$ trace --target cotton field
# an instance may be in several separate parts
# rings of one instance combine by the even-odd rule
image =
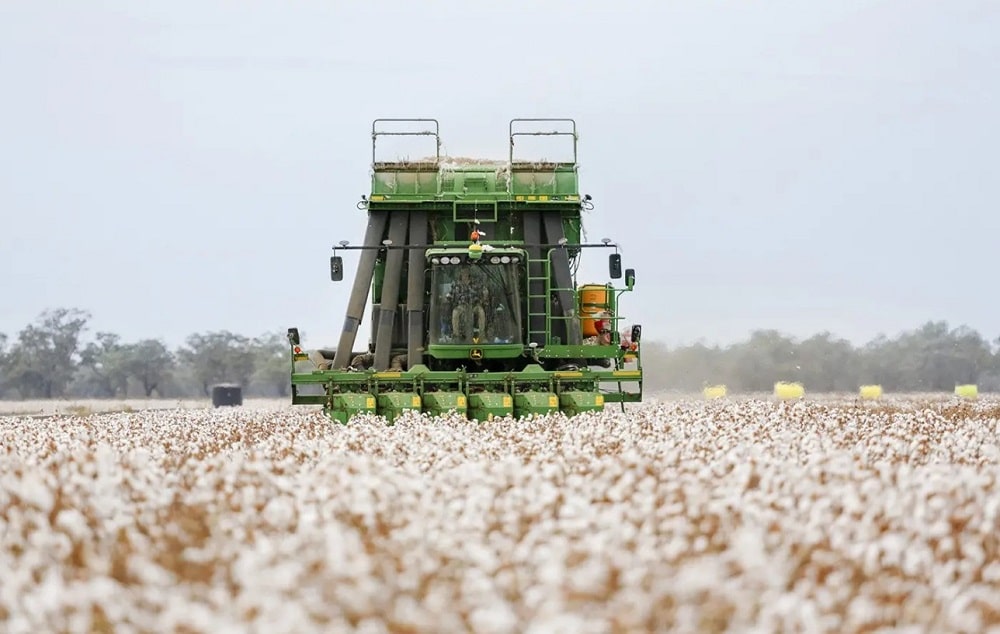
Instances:
[[[406,418],[391,428],[372,418],[339,427],[310,409],[170,409],[41,418],[0,417],[0,628],[6,632],[545,632],[860,632],[892,627],[914,632],[1000,631],[1000,401],[904,400],[862,404],[846,398],[781,403],[762,398],[649,402],[623,413],[610,407],[603,414],[478,424],[458,419]]]

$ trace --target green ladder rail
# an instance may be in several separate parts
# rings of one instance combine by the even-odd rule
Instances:
[[[528,341],[534,341],[533,335],[542,335],[544,343],[548,344],[550,340],[550,323],[551,311],[549,258],[531,258],[526,260],[527,266],[527,283],[528,329],[527,334]],[[532,306],[536,303],[531,300],[542,299],[543,311],[532,310]],[[545,292],[542,293],[532,293],[532,288],[540,283]],[[532,323],[537,320],[542,325],[541,329],[533,328]],[[542,272],[541,274],[532,274],[540,268]]]

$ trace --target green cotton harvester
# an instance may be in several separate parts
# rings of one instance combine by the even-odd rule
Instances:
[[[562,412],[567,415],[603,409],[607,403],[638,402],[642,399],[641,326],[625,323],[620,308],[621,295],[634,289],[634,270],[623,270],[619,245],[607,238],[598,243],[582,243],[582,212],[595,207],[590,196],[579,193],[576,124],[572,119],[514,119],[509,126],[509,154],[506,160],[451,159],[441,155],[440,127],[434,119],[378,119],[372,124],[372,189],[357,205],[369,215],[363,245],[342,241],[334,247],[330,263],[332,281],[344,280],[343,251],[358,250],[357,268],[337,348],[304,350],[297,328],[290,328],[292,403],[321,405],[332,419],[345,423],[358,414],[379,414],[391,422],[408,410],[436,415],[454,411],[479,421]],[[434,137],[436,154],[422,160],[377,161],[376,146],[386,135]],[[551,136],[572,145],[572,161],[531,161],[515,159],[515,141],[524,136]],[[602,252],[608,256],[608,278],[624,282],[577,285],[576,272],[582,257]],[[357,332],[366,312],[371,295],[371,336],[367,346],[357,349]]]

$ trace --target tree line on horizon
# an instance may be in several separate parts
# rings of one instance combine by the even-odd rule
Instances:
[[[727,346],[696,344],[671,348],[655,342],[645,342],[642,359],[645,377],[656,377],[650,387],[690,391],[701,390],[704,386],[723,384],[732,392],[770,392],[778,381],[800,382],[811,392],[857,392],[861,385],[881,385],[886,392],[952,392],[957,385],[976,384],[980,391],[1000,391],[1000,338],[990,342],[978,332],[966,326],[952,328],[944,321],[929,321],[892,339],[882,334],[860,347],[827,331],[799,341],[774,329],[753,331],[747,340]]]
[[[289,347],[283,331],[249,337],[224,330],[190,334],[182,345],[172,349],[160,339],[150,338],[128,343],[112,332],[98,332],[87,338],[90,313],[73,307],[46,311],[11,338],[0,332],[0,399],[64,398],[180,398],[209,397],[212,384],[239,383],[247,396],[288,397],[290,393],[290,368]],[[1000,391],[1000,338],[991,342],[966,325],[951,329],[945,321],[929,321],[892,339],[882,335],[859,347],[826,331],[800,341],[775,330],[754,330],[747,340],[725,346],[697,344],[671,347],[654,340],[643,340],[644,387],[649,390],[697,391],[706,385],[725,384],[732,391],[753,392],[770,391],[776,381],[799,381],[811,392],[854,392],[863,384],[880,384],[886,391],[909,392],[952,391],[957,384],[978,384],[980,391]]]
[[[247,395],[284,397],[290,394],[290,364],[288,343],[283,333],[269,333],[253,338],[223,330],[191,334],[182,345],[171,350],[161,339],[149,338],[126,343],[118,334],[98,331],[90,341],[85,339],[90,317],[88,312],[74,308],[60,308],[44,312],[12,338],[0,332],[0,398],[9,399],[160,397],[165,398],[209,397],[213,384],[238,383]]]

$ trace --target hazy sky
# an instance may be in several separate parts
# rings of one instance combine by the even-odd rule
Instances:
[[[826,328],[858,342],[940,318],[1000,336],[999,302],[993,285],[1000,230],[1000,4],[988,1],[784,2],[588,2],[561,0],[489,2],[67,2],[3,0],[0,6],[0,331],[12,336],[47,307],[76,306],[92,312],[92,330],[114,330],[129,340],[152,336],[176,345],[192,332],[225,329],[251,335],[298,325],[312,345],[333,345],[342,323],[351,281],[329,282],[329,248],[342,238],[360,242],[367,219],[354,205],[369,188],[370,120],[396,116],[437,117],[449,153],[505,157],[508,119],[528,116],[575,117],[580,129],[581,186],[597,203],[585,226],[592,241],[607,236],[623,244],[625,266],[637,268],[637,292],[625,298],[624,314],[643,323],[646,337],[672,342],[741,340],[755,327],[774,327],[800,337]],[[583,265],[580,283],[606,281],[606,261],[601,256]]]

